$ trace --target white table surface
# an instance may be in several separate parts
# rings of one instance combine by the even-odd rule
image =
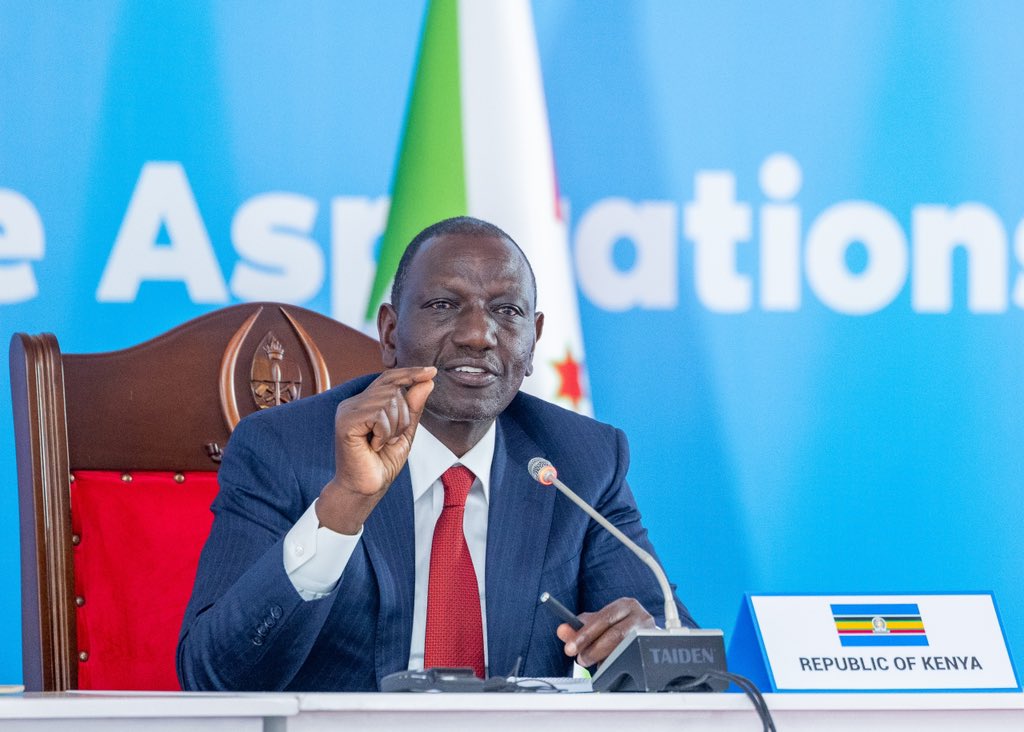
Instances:
[[[140,692],[68,692],[64,693],[29,693],[0,696],[0,729],[4,732],[39,732],[43,730],[74,730],[78,732],[98,732],[108,730],[143,730],[159,732],[211,732],[218,731],[260,732],[284,728],[283,718],[296,715],[298,711],[298,698],[291,694],[256,695]]]
[[[199,732],[229,730],[259,732],[366,731],[412,729],[418,732],[480,728],[490,732],[546,729],[620,732],[670,730],[761,730],[761,725],[747,698],[740,694],[395,694],[358,693],[262,694],[100,693],[74,692],[59,694],[0,695],[0,730],[6,732],[142,730]],[[926,729],[943,731],[1024,730],[1024,693],[966,693],[822,694],[766,694],[766,699],[780,730],[885,731]]]
[[[548,729],[621,732],[667,730],[761,730],[761,724],[748,699],[743,694],[321,694],[299,694],[300,714],[287,720],[288,731],[339,730],[373,730],[414,729],[418,732],[464,729],[478,725],[489,732]],[[1024,731],[1024,693],[961,694],[907,693],[895,694],[824,694],[765,694],[766,701],[780,730],[901,731],[920,729],[957,731],[1002,730]]]

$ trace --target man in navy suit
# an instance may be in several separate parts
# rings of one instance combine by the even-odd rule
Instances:
[[[518,246],[500,228],[464,216],[443,221],[421,232],[410,244],[398,268],[390,304],[382,305],[377,319],[385,372],[349,382],[320,395],[254,414],[238,425],[225,451],[212,531],[203,552],[178,647],[178,674],[185,690],[375,690],[384,675],[403,669],[463,663],[494,675],[562,676],[570,671],[572,658],[587,666],[603,661],[630,629],[662,622],[663,595],[648,568],[556,491],[536,484],[525,468],[532,456],[546,457],[581,495],[641,546],[653,553],[627,482],[628,447],[622,431],[519,392],[543,327],[532,270]],[[545,590],[579,613],[585,624],[578,632],[554,619],[536,601]],[[452,471],[467,476],[461,499],[450,499]],[[677,599],[683,622],[693,623]]]

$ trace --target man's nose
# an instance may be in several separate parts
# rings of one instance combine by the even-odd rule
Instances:
[[[496,330],[494,320],[485,308],[469,307],[462,310],[453,337],[456,344],[473,348],[478,350],[492,348],[497,345]]]

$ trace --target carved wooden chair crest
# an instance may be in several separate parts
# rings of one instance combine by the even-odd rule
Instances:
[[[54,335],[16,333],[11,341],[10,360],[17,457],[22,559],[23,672],[27,690],[106,689],[178,689],[174,661],[178,631],[194,578],[198,556],[213,520],[209,507],[216,493],[216,468],[231,431],[245,414],[323,391],[354,376],[381,370],[380,352],[376,341],[331,319],[301,308],[271,303],[254,303],[229,307],[204,315],[132,348],[106,353],[62,354]]]

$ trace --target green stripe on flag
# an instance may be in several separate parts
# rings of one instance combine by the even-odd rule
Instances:
[[[417,62],[392,189],[391,204],[366,313],[366,320],[373,319],[397,268],[401,256],[412,237],[422,229],[438,220],[467,213],[467,205],[462,133],[457,0],[431,0],[426,14]]]

